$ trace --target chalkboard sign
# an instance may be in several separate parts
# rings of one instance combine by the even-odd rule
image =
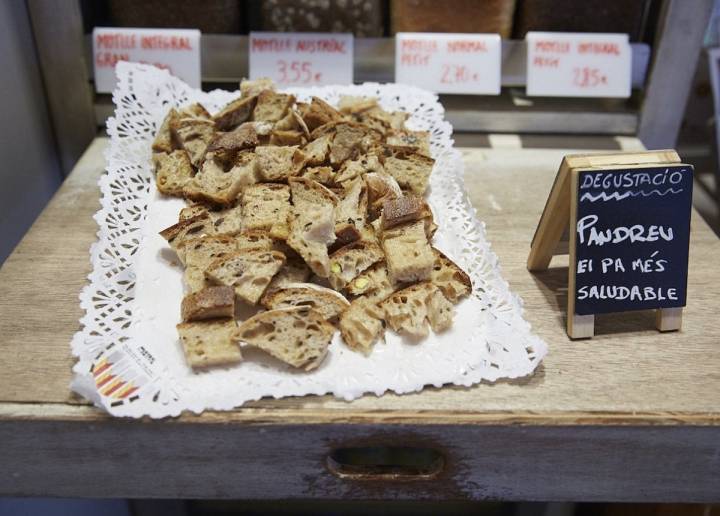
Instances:
[[[688,257],[692,195],[692,166],[683,164],[674,150],[613,154],[568,155],[563,159],[531,245],[527,266],[530,271],[540,271],[548,268],[553,254],[569,253],[567,332],[571,338],[591,337],[594,333],[594,314],[649,309],[657,309],[656,327],[662,331],[680,329],[682,310],[686,300]],[[570,236],[565,246],[561,241],[564,235]]]
[[[586,170],[577,172],[577,200],[574,242],[575,282],[575,313],[582,315],[660,308],[681,307],[685,305],[686,293],[691,204],[692,200],[692,168],[684,165],[662,167],[610,170]]]

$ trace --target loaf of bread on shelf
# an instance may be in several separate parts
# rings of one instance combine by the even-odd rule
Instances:
[[[233,339],[237,326],[233,319],[213,319],[201,321],[185,322],[177,325],[177,329],[188,366],[195,368],[201,368],[213,366],[227,366],[235,364],[242,360],[242,355],[239,347]]]
[[[333,326],[323,318],[321,314],[308,307],[292,307],[271,310],[259,313],[240,324],[235,334],[235,338],[238,342],[251,345],[259,348],[292,367],[311,370],[319,366],[327,354],[327,350],[335,330]]]

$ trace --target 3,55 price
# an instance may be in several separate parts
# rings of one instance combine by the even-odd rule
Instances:
[[[575,67],[573,70],[573,84],[581,88],[590,88],[607,84],[607,76],[600,70],[596,68],[584,67]]]
[[[308,61],[295,61],[277,60],[277,70],[278,74],[277,79],[278,83],[295,84],[306,84],[317,83],[321,81],[322,76],[321,72],[313,72],[312,62]]]

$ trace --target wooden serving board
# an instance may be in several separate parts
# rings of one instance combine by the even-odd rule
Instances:
[[[687,303],[682,331],[660,335],[652,328],[653,312],[635,312],[621,320],[597,316],[593,341],[571,342],[565,333],[567,258],[556,257],[548,271],[533,275],[526,268],[527,251],[562,156],[583,149],[471,149],[464,151],[467,188],[512,289],[524,299],[527,319],[550,347],[548,357],[532,377],[467,388],[430,389],[411,395],[366,396],[351,403],[322,396],[260,401],[231,412],[188,415],[169,421],[114,420],[75,397],[69,391],[72,364],[69,343],[81,315],[77,296],[90,269],[88,250],[97,230],[92,215],[99,207],[97,181],[103,167],[102,151],[107,139],[97,139],[36,223],[0,271],[0,329],[3,364],[0,376],[0,448],[6,473],[0,476],[0,494],[81,496],[250,498],[356,498],[582,500],[718,501],[720,494],[720,330],[716,322],[720,300],[720,242],[697,213],[693,213]],[[440,469],[425,475],[385,474],[378,467],[359,477],[331,471],[328,457],[339,448],[367,446],[429,450],[443,457]]]

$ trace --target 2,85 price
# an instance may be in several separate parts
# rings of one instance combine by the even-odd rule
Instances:
[[[320,82],[322,76],[321,72],[314,72],[312,68],[312,62],[306,61],[295,61],[277,60],[278,82],[288,84],[307,84]]]
[[[441,83],[446,84],[465,83],[475,81],[477,81],[479,77],[477,72],[473,72],[464,65],[455,65],[443,64],[442,67]]]
[[[607,76],[598,69],[597,68],[583,67],[575,67],[573,70],[573,84],[581,88],[590,88],[607,84]]]

